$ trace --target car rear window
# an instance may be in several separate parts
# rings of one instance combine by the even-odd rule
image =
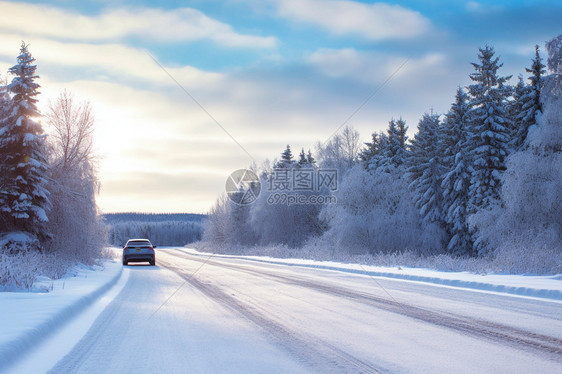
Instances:
[[[131,246],[150,246],[150,242],[148,241],[131,241],[126,245]]]

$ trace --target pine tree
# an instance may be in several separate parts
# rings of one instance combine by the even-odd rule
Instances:
[[[299,153],[299,158],[298,165],[302,167],[303,166],[307,164],[307,158],[305,153],[304,148],[302,148],[300,154]]]
[[[0,90],[0,139],[2,139],[3,134],[7,129],[5,118],[8,116],[10,103],[10,98],[8,94],[7,86],[1,81]],[[0,154],[0,224],[2,221],[2,212],[6,209],[5,206],[6,203],[5,198],[7,191],[6,191],[8,179],[8,174],[2,161],[2,157]]]
[[[536,125],[538,116],[542,113],[542,106],[540,100],[541,81],[542,76],[545,72],[545,66],[539,53],[539,48],[537,44],[535,47],[535,57],[532,62],[531,68],[526,68],[526,72],[531,74],[529,78],[530,82],[529,87],[520,81],[516,87],[514,97],[516,103],[516,107],[519,111],[515,115],[514,119],[515,125],[515,130],[512,138],[512,142],[515,148],[520,148],[524,144],[530,127]]]
[[[505,83],[512,77],[499,77],[497,73],[502,64],[498,63],[499,57],[494,58],[495,51],[492,47],[486,46],[479,49],[479,63],[471,63],[476,71],[469,76],[476,83],[468,87],[470,98],[470,135],[467,142],[473,167],[469,191],[470,197],[470,208],[473,213],[479,209],[488,207],[494,201],[499,199],[501,175],[505,169],[505,161],[508,151],[509,133],[508,135],[509,120],[506,110],[506,103],[513,89]]]
[[[362,149],[359,154],[359,159],[364,166],[368,168],[369,163],[372,158],[379,154],[379,136],[375,131],[372,135],[372,141],[364,143],[365,148]]]
[[[289,145],[287,145],[286,149],[282,154],[282,158],[285,162],[289,163],[293,162],[293,156]]]
[[[470,183],[470,161],[467,154],[468,121],[468,96],[460,86],[457,91],[455,101],[446,115],[444,121],[444,163],[447,171],[444,175],[441,185],[443,193],[443,215],[449,237],[447,245],[447,250],[450,254],[463,256],[472,254],[472,241],[467,222],[468,212],[468,191]]]
[[[387,165],[390,163],[386,157],[389,151],[389,144],[388,135],[381,131],[378,135],[378,148],[375,154],[371,157],[366,166],[370,170],[374,170],[381,166]]]
[[[299,154],[298,160],[296,163],[296,167],[299,168],[308,168],[311,166],[308,162],[307,155],[304,150],[304,148],[301,148],[301,152]]]
[[[41,223],[48,221],[46,212],[50,206],[45,176],[47,172],[46,160],[44,156],[44,139],[42,126],[33,119],[41,116],[36,105],[39,85],[35,81],[38,77],[35,73],[36,69],[35,60],[28,50],[28,45],[22,43],[16,65],[8,71],[15,76],[8,86],[8,90],[12,96],[9,114],[2,122],[2,132],[0,136],[0,163],[3,167],[3,173],[8,181],[2,190],[0,199],[4,201],[1,213],[5,221],[11,223],[11,228],[15,230],[22,230],[41,235]]]
[[[6,86],[3,81],[2,76],[0,76],[0,123],[2,123],[4,118],[8,115],[8,111],[10,100],[7,88],[7,84]]]
[[[459,86],[456,91],[455,100],[450,109],[445,115],[443,122],[443,135],[442,139],[443,153],[443,164],[449,172],[454,167],[456,154],[458,153],[458,146],[462,135],[463,137],[462,131],[467,131],[468,113],[469,109],[468,96],[462,87]],[[466,139],[466,134],[463,135]]]
[[[310,168],[315,166],[316,162],[316,161],[312,155],[312,153],[309,149],[307,153],[306,154],[303,147],[299,155],[299,159],[296,165],[299,168]]]
[[[411,144],[410,151],[406,162],[408,174],[411,180],[410,188],[414,191],[416,208],[418,208],[423,219],[429,222],[435,222],[443,225],[442,212],[442,192],[441,187],[442,177],[445,171],[442,158],[441,128],[439,115],[425,113],[418,123],[418,130]]]
[[[529,78],[528,78],[531,82],[531,86],[534,92],[533,99],[533,104],[537,111],[542,112],[542,105],[540,99],[541,82],[542,78],[546,71],[546,66],[542,63],[542,59],[539,52],[539,47],[537,44],[535,47],[535,57],[532,61],[531,68],[526,68],[526,72],[531,74]]]
[[[513,99],[507,106],[507,110],[508,114],[511,119],[511,127],[508,129],[509,137],[510,152],[514,151],[520,148],[524,142],[529,125],[527,121],[525,121],[526,114],[523,108],[525,104],[525,98],[528,97],[531,92],[531,87],[524,83],[524,78],[520,75],[518,78],[518,83],[515,85],[513,93]]]
[[[286,149],[281,153],[281,159],[275,164],[275,168],[290,168],[295,163],[290,147],[290,145],[287,145]]]
[[[0,133],[6,130],[1,129],[6,127],[5,120],[9,113],[11,101],[9,94],[7,84],[7,80],[6,83],[0,74]]]
[[[392,120],[389,123],[389,127],[387,131],[388,135],[388,141],[385,153],[386,162],[396,167],[403,165],[407,156],[407,148],[406,143],[408,139],[406,133],[408,128],[404,120],[401,117],[398,121]]]
[[[307,159],[307,163],[312,166],[314,166],[316,163],[316,161],[312,154],[311,150],[309,149],[306,157]]]

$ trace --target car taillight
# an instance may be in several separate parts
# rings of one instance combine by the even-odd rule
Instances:
[[[124,252],[128,252],[129,248],[128,247],[124,247]]]
[[[153,251],[154,250],[152,246],[150,246],[149,249],[151,251]]]

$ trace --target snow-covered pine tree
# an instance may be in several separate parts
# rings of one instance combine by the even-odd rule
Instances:
[[[316,161],[312,155],[312,153],[309,148],[308,153],[305,153],[304,148],[302,148],[300,153],[299,156],[299,160],[296,164],[297,169],[298,168],[312,168],[316,165]]]
[[[512,87],[506,84],[511,77],[498,77],[498,70],[504,65],[499,62],[499,57],[494,57],[495,51],[490,45],[479,49],[479,63],[471,63],[476,71],[469,76],[476,83],[467,87],[470,98],[469,106],[470,124],[470,135],[467,142],[473,169],[469,191],[470,197],[470,209],[473,213],[479,209],[487,207],[499,198],[501,176],[505,168],[505,161],[508,151],[509,136],[508,132],[509,120],[506,110],[506,103],[512,92]]]
[[[4,82],[4,80],[0,74],[0,123],[1,125],[3,119],[7,116],[9,107],[10,99],[8,92],[7,86],[7,82]]]
[[[510,155],[506,160],[507,168],[502,178],[501,197],[501,204],[489,210],[482,210],[469,217],[470,224],[478,230],[479,240],[488,242],[495,250],[494,254],[497,259],[505,259],[506,270],[519,273],[548,273],[559,272],[560,256],[562,249],[561,233],[562,227],[562,175],[562,95],[557,94],[555,88],[557,83],[554,75],[545,75],[542,80],[541,101],[544,113],[538,117],[538,123],[529,133],[524,147]]]
[[[307,163],[307,158],[305,153],[304,148],[302,148],[300,153],[299,156],[298,166],[301,167],[305,166]]]
[[[455,101],[451,106],[450,110],[445,114],[442,125],[443,130],[442,134],[443,160],[443,164],[449,172],[454,167],[456,154],[458,153],[458,149],[459,141],[463,135],[462,131],[467,131],[469,105],[468,101],[469,99],[467,94],[463,88],[459,86],[457,89],[455,96]],[[464,136],[466,139],[466,134]]]
[[[359,155],[359,159],[362,164],[367,168],[368,168],[369,163],[372,158],[379,154],[380,149],[379,148],[379,134],[373,131],[372,136],[371,142],[364,142],[364,148],[360,151]]]
[[[286,149],[282,154],[282,160],[283,160],[288,163],[292,163],[293,161],[293,156],[289,145],[287,145]]]
[[[512,143],[515,149],[522,147],[526,139],[529,128],[537,124],[537,117],[542,114],[542,106],[540,101],[541,79],[545,72],[545,66],[539,53],[539,48],[537,44],[535,47],[535,56],[532,62],[531,68],[526,68],[526,71],[531,74],[529,78],[531,85],[526,85],[520,80],[515,89],[514,95],[515,107],[518,111],[513,118],[514,122],[514,132],[512,138]]]
[[[309,149],[306,157],[307,159],[307,163],[312,166],[316,165],[316,161],[312,154],[311,150]]]
[[[442,204],[442,191],[441,187],[442,177],[445,171],[442,158],[443,154],[441,134],[442,130],[438,114],[430,113],[432,114],[425,113],[420,120],[418,126],[418,131],[411,143],[410,151],[406,160],[407,172],[411,180],[410,188],[414,191],[415,203],[424,221],[433,222],[443,225]]]
[[[290,145],[287,145],[286,149],[281,153],[281,160],[280,160],[275,164],[275,168],[289,168],[295,163],[290,147]]]
[[[522,107],[524,103],[523,99],[530,91],[530,86],[526,85],[522,75],[519,75],[517,84],[514,86],[513,95],[513,100],[507,103],[506,110],[511,120],[510,123],[510,128],[508,128],[509,138],[509,153],[511,153],[519,148],[523,142],[523,133],[527,133],[524,121],[525,114]],[[522,131],[524,127],[526,131]]]
[[[408,176],[413,183],[419,179],[423,173],[423,165],[428,156],[429,149],[424,148],[433,141],[434,129],[432,129],[431,117],[428,113],[424,113],[418,124],[418,130],[411,142],[410,147],[410,152],[406,161]],[[430,131],[432,135],[429,135]]]
[[[532,97],[533,99],[533,105],[536,110],[542,112],[542,105],[540,99],[541,85],[543,76],[546,72],[546,67],[542,62],[542,58],[539,52],[539,47],[537,44],[535,47],[535,56],[533,60],[530,68],[526,68],[526,72],[530,74],[529,79],[531,83],[532,90],[534,93]]]
[[[385,148],[385,161],[396,167],[403,165],[406,159],[408,150],[406,144],[408,138],[406,134],[408,128],[404,120],[401,117],[397,122],[393,119],[389,122],[389,126],[387,131],[388,135],[387,144]]]
[[[472,240],[470,235],[467,221],[468,211],[468,191],[470,183],[470,161],[468,157],[466,146],[468,134],[468,96],[460,86],[456,94],[455,101],[446,115],[443,124],[444,163],[447,171],[444,175],[441,185],[443,194],[443,216],[449,238],[447,245],[447,252],[459,256],[472,255]]]
[[[7,116],[9,112],[10,97],[9,97],[7,89],[7,82],[5,82],[0,75],[0,140],[4,131],[6,131],[6,122],[4,121]],[[5,197],[6,193],[5,188],[7,187],[8,175],[4,168],[5,166],[2,162],[2,158],[0,155],[0,212],[5,211],[5,203],[6,205]],[[6,219],[2,215],[2,213],[0,213],[0,224],[8,225],[2,221]]]
[[[42,234],[41,223],[49,221],[46,212],[50,206],[48,192],[45,186],[47,182],[45,178],[47,171],[46,159],[44,155],[44,139],[42,127],[35,119],[41,115],[36,105],[39,85],[35,81],[38,77],[35,73],[36,69],[35,60],[28,50],[28,45],[22,42],[16,65],[8,71],[15,76],[8,86],[8,90],[12,96],[9,114],[4,118],[0,140],[0,162],[3,166],[3,172],[7,178],[7,183],[1,192],[4,203],[0,212],[10,229],[27,231],[36,234]]]
[[[378,149],[376,154],[372,157],[370,159],[367,165],[366,164],[367,169],[372,171],[376,169],[381,166],[388,165],[389,163],[386,157],[388,153],[389,144],[388,135],[381,131],[378,135]]]

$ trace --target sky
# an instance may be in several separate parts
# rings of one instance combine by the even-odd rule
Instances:
[[[351,116],[347,124],[357,129],[366,142],[372,132],[384,130],[392,118],[405,118],[412,137],[423,112],[447,113],[458,87],[470,84],[471,62],[477,62],[478,47],[492,44],[504,65],[499,74],[513,75],[512,84],[530,63],[537,43],[544,50],[544,43],[561,33],[562,5],[559,1],[502,0],[488,1],[423,1],[273,0],[95,1],[40,0],[24,2],[0,0],[0,73],[2,78],[15,61],[22,40],[29,44],[29,49],[37,61],[40,88],[39,106],[43,113],[63,89],[72,93],[77,101],[90,101],[95,118],[95,144],[101,188],[97,201],[102,212],[207,212],[225,189],[225,182],[230,172],[277,158],[289,143],[295,154],[314,149],[317,142],[325,142]],[[370,100],[357,111],[369,96]]]

